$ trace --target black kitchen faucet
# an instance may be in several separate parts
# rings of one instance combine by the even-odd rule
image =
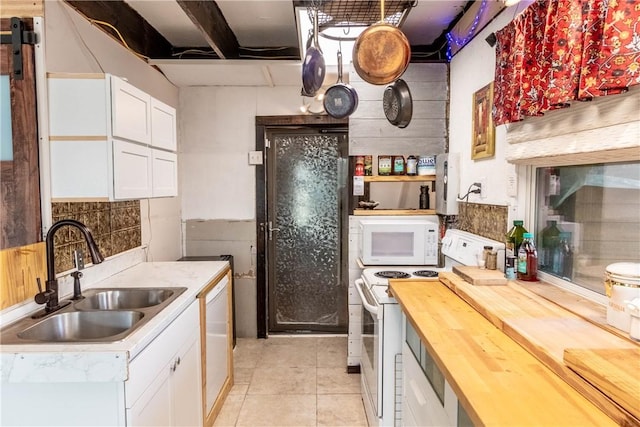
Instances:
[[[58,296],[58,282],[55,275],[54,242],[54,236],[57,230],[64,226],[72,226],[78,228],[85,238],[93,263],[97,264],[101,263],[104,259],[99,250],[88,227],[79,221],[71,219],[63,219],[53,224],[49,230],[46,237],[46,250],[47,278],[44,291],[43,291],[38,277],[38,285],[39,291],[34,298],[35,302],[39,304],[46,304],[43,314],[47,314],[56,311],[70,303],[68,302],[61,305]],[[33,317],[40,317],[40,315],[36,315]]]

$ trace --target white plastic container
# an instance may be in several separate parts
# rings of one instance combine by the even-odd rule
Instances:
[[[632,339],[640,341],[640,298],[635,298],[634,300],[628,301],[627,307],[629,310],[631,317],[629,334]]]
[[[640,263],[634,263],[625,262],[611,264],[606,267],[604,282],[606,293],[609,298],[607,306],[607,323],[629,334],[631,325],[631,311],[628,306],[629,301],[640,298]]]

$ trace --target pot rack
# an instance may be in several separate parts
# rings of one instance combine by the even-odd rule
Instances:
[[[308,9],[310,14],[312,10],[318,9],[318,23],[320,32],[326,29],[338,27],[346,30],[351,27],[357,27],[368,26],[380,21],[380,0],[363,1],[343,0],[313,0],[311,1],[302,1],[302,5]],[[415,0],[410,1],[406,0],[385,0],[385,16],[384,21],[388,24],[399,27],[405,19],[409,10],[416,4]]]

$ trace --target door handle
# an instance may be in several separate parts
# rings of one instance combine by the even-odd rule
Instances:
[[[277,228],[273,227],[272,221],[269,221],[268,224],[268,239],[271,240],[272,240],[274,231],[280,231],[280,228]]]

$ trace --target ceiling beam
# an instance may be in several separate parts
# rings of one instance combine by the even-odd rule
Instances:
[[[65,0],[65,2],[81,14],[90,22],[120,43],[125,45],[113,29],[106,25],[94,21],[102,21],[115,27],[131,50],[141,55],[151,58],[171,58],[172,44],[168,41],[132,8],[122,0],[99,1]]]
[[[210,1],[177,0],[177,2],[196,27],[200,30],[210,46],[221,59],[231,59],[239,57],[239,45],[238,40],[226,21],[221,10],[215,1],[209,0]]]

